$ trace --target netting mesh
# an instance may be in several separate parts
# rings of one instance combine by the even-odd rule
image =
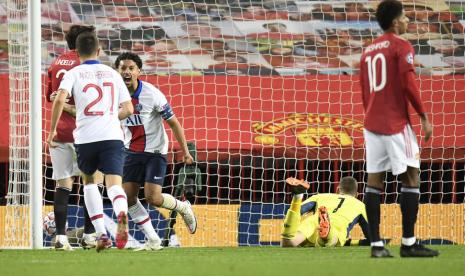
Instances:
[[[176,224],[175,231],[183,246],[259,245],[278,244],[281,222],[291,198],[283,180],[290,175],[306,179],[312,184],[308,195],[320,192],[336,192],[338,182],[342,176],[352,175],[360,182],[359,191],[362,199],[366,179],[362,130],[363,114],[357,75],[362,50],[382,33],[374,17],[377,1],[241,1],[229,0],[172,2],[168,1],[134,0],[63,1],[43,0],[42,5],[42,63],[44,72],[54,59],[67,50],[64,34],[72,24],[95,24],[102,49],[100,59],[110,66],[121,52],[130,51],[139,54],[143,61],[143,79],[153,83],[165,93],[185,129],[187,138],[195,143],[197,158],[196,166],[192,169],[200,179],[191,182],[179,181],[181,166],[177,144],[171,135],[168,173],[163,191],[191,197],[199,220],[199,232],[190,237],[181,222]],[[423,100],[434,126],[433,141],[422,145],[421,202],[420,220],[416,228],[419,238],[433,242],[464,242],[464,203],[465,93],[465,45],[465,4],[461,1],[426,0],[422,1],[403,1],[406,13],[410,20],[405,38],[411,42],[416,52],[415,62]],[[10,134],[10,176],[9,203],[16,205],[27,204],[28,187],[27,150],[27,38],[24,31],[25,1],[11,0],[8,7],[11,127]],[[392,176],[387,175],[383,201],[382,235],[398,243],[401,235],[400,211],[397,206],[400,186]],[[73,190],[69,220],[70,229],[82,227],[82,187],[76,184]],[[44,206],[52,204],[54,187],[48,153],[44,151]],[[152,210],[151,215],[158,233],[163,237],[169,224],[167,212]],[[50,104],[44,105],[44,129],[48,129]],[[111,207],[106,200],[107,227],[111,230]],[[131,223],[133,241],[144,239]],[[413,129],[420,135],[419,121],[412,115]]]
[[[29,155],[29,91],[28,52],[29,48],[28,44],[27,15],[28,9],[27,2],[7,1],[9,69],[10,116],[10,124],[9,179],[14,185],[8,185],[7,206],[5,213],[5,231],[4,238],[6,246],[17,247],[22,247],[27,246],[30,241],[29,232],[30,234],[29,213],[28,206],[30,202],[29,171],[29,165],[28,161]]]

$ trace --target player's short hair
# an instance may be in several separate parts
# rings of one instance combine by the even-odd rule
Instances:
[[[76,40],[76,49],[79,55],[82,56],[87,57],[92,55],[96,53],[99,46],[99,42],[95,32],[81,32],[83,33],[79,34]]]
[[[401,2],[397,0],[383,0],[378,6],[376,12],[376,18],[381,28],[386,31],[392,26],[392,21],[401,15],[403,10],[403,6]]]
[[[76,49],[76,40],[79,35],[84,32],[95,32],[95,27],[93,26],[79,25],[72,25],[69,30],[66,34],[65,38],[69,49],[72,50]]]
[[[135,62],[139,69],[142,69],[142,65],[143,65],[141,58],[136,54],[132,52],[125,52],[121,54],[120,54],[115,61],[115,68],[118,68],[121,61],[124,60],[131,60]]]
[[[340,191],[344,194],[351,194],[353,195],[357,193],[358,189],[358,184],[355,178],[348,176],[347,177],[343,177],[340,182],[339,187]]]

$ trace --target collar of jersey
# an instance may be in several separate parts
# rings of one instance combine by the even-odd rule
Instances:
[[[142,89],[142,81],[140,80],[138,80],[138,86],[136,90],[132,96],[132,98],[138,99]]]
[[[98,60],[87,60],[82,63],[83,64],[91,65],[95,64],[99,64],[102,63]]]

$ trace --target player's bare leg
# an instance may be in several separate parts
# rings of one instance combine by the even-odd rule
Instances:
[[[197,226],[197,220],[189,201],[180,201],[176,199],[170,194],[162,193],[162,186],[159,184],[145,183],[145,195],[146,199],[152,206],[165,208],[165,209],[177,211],[182,217],[190,233],[193,234],[196,232]]]
[[[298,231],[298,232],[295,233],[294,237],[290,239],[286,238],[283,237],[281,241],[281,246],[284,247],[297,247],[301,245],[306,239],[305,235]]]
[[[393,257],[390,253],[384,246],[384,244],[380,237],[379,231],[380,217],[380,194],[384,187],[385,172],[378,173],[368,173],[368,181],[367,186],[365,190],[365,199],[366,209],[371,235],[371,257],[378,258]]]
[[[403,231],[402,238],[402,243],[400,251],[400,255],[403,257],[434,257],[439,255],[438,251],[427,248],[417,242],[415,237],[414,230],[415,224],[417,219],[417,215],[419,207],[419,192],[420,194],[419,185],[419,168],[407,167],[407,171],[399,176],[399,177],[402,182],[400,206],[402,214],[402,227]]]

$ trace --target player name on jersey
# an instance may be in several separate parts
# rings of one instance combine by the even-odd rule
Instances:
[[[53,64],[63,66],[69,66],[78,65],[78,61],[77,63],[76,60],[63,59],[57,59],[55,63]]]
[[[84,79],[99,79],[110,78],[112,77],[112,73],[109,71],[97,71],[95,72],[79,72],[79,78]]]
[[[390,42],[388,41],[381,41],[383,42],[376,43],[369,46],[365,49],[365,53],[367,53],[375,50],[379,50],[384,48],[388,48],[390,46]]]

